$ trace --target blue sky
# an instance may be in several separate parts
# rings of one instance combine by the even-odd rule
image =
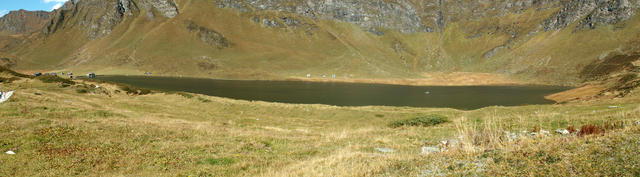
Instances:
[[[41,10],[50,11],[54,9],[56,9],[63,5],[67,0],[0,0],[0,17],[3,16],[10,11],[19,10],[19,9],[32,10],[32,11],[37,10]]]

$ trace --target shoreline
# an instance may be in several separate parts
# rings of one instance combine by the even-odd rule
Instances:
[[[465,73],[459,72],[457,73],[426,73],[423,78],[326,78],[310,77],[312,78],[294,76],[282,77],[256,78],[238,78],[216,77],[187,76],[165,75],[152,75],[148,77],[196,78],[201,79],[228,80],[259,81],[295,81],[306,82],[335,83],[348,83],[371,84],[381,84],[407,86],[567,86],[565,85],[561,85],[547,84],[539,82],[525,82],[508,78],[505,76],[497,74],[485,73]],[[105,74],[101,76],[147,76],[142,74]]]

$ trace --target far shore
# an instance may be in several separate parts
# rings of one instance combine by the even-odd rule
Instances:
[[[295,76],[283,77],[276,76],[263,78],[243,78],[209,77],[186,75],[184,77],[210,79],[233,80],[257,80],[280,81],[294,81],[317,82],[329,82],[352,83],[379,84],[401,85],[416,86],[507,86],[511,85],[515,86],[530,85],[539,85],[550,86],[553,84],[546,84],[541,82],[531,81],[525,81],[514,79],[504,75],[489,73],[461,72],[432,72],[430,73],[424,73],[423,77],[415,78],[364,78],[339,76],[334,79],[330,74],[323,77],[315,75],[312,77]],[[142,73],[136,74],[132,74],[127,72],[119,74],[117,73],[110,73],[102,74],[99,72],[95,73],[99,75],[112,75],[135,76],[146,76]],[[45,73],[54,71],[18,70],[23,73],[28,74],[39,72]],[[149,76],[164,77],[183,77],[182,75],[158,75],[154,74]],[[76,73],[76,76],[82,76],[85,74]]]

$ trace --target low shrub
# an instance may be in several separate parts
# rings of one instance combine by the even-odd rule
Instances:
[[[424,126],[422,127],[432,126],[444,123],[448,121],[447,117],[440,115],[430,115],[426,116],[418,117],[412,119],[400,120],[394,121],[389,124],[389,127],[394,128],[405,126]]]
[[[139,90],[138,94],[141,95],[146,95],[151,93],[151,90],[147,89],[139,89],[138,92]]]
[[[198,97],[198,100],[204,103],[212,102],[211,101],[211,100],[201,97]]]
[[[173,93],[184,97],[189,99],[194,98],[194,95],[184,92],[170,92],[168,93]]]
[[[20,80],[20,78],[16,77],[6,78],[0,77],[0,83],[12,83],[14,81]]]
[[[88,90],[84,88],[79,88],[81,89],[76,89],[76,92],[82,94],[83,94],[90,92]]]
[[[604,134],[604,129],[602,129],[602,127],[596,125],[588,124],[587,125],[583,125],[580,129],[579,133],[577,134],[580,136],[590,135],[595,134]]]
[[[122,84],[121,86],[120,84],[120,89],[124,91],[128,94],[133,95],[146,95],[151,93],[151,90],[147,89],[143,89],[137,88],[127,85]]]
[[[74,81],[67,79],[61,78],[57,76],[49,75],[42,75],[35,78],[45,83],[61,83],[73,85],[76,84]]]
[[[568,132],[572,134],[576,132],[577,132],[577,131],[573,125],[571,125],[566,128]]]

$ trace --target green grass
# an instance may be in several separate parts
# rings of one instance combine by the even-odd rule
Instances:
[[[221,166],[229,165],[233,164],[235,161],[233,159],[229,158],[209,158],[205,160],[204,159],[204,163],[211,165],[223,165]]]
[[[396,128],[404,126],[418,126],[427,127],[436,125],[444,123],[448,121],[447,117],[439,115],[430,115],[426,116],[423,116],[410,119],[393,121],[389,125],[389,127],[394,128]]]

